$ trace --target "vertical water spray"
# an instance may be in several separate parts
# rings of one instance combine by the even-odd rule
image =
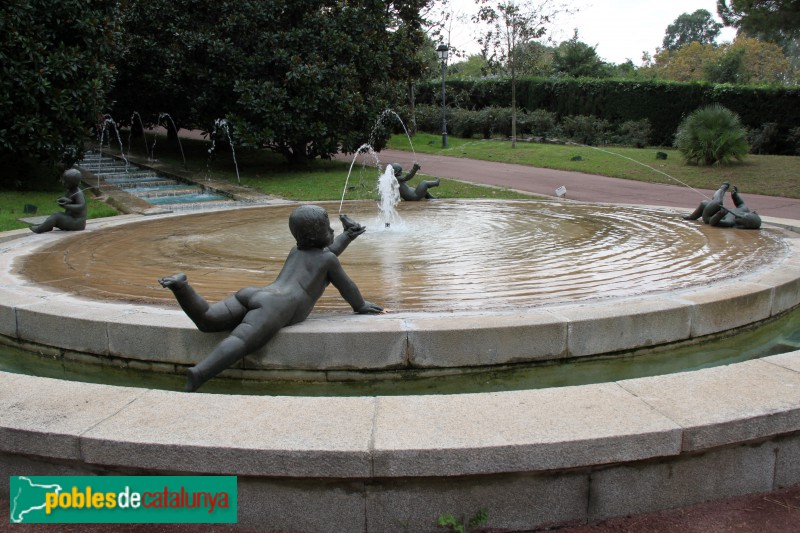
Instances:
[[[109,126],[111,126],[116,135],[119,144],[121,156],[125,163],[125,170],[127,173],[129,163],[125,155],[123,145],[117,124],[110,115],[106,114],[104,118],[99,141],[100,146],[102,147],[106,132],[109,131]],[[109,149],[111,145],[111,136],[109,132]]]
[[[148,161],[152,161],[150,154],[147,140],[146,135],[146,131],[142,120],[140,114],[136,111],[134,111],[131,117],[131,126],[129,134],[128,144],[128,148],[129,154],[131,151],[131,139],[133,132],[134,117],[137,119],[141,129],[144,141],[145,149]]]
[[[161,113],[158,118],[159,123],[164,119],[168,119],[172,126],[176,134],[177,141],[181,154],[183,162],[184,169],[187,170],[187,165],[186,160],[180,139],[178,135],[178,130],[172,117],[167,113]],[[156,139],[154,139],[151,152],[154,158],[154,152],[156,144]]]
[[[375,160],[376,168],[378,165],[378,161],[374,151],[371,145],[367,143],[365,143],[358,148],[354,154],[346,179],[343,190],[343,191],[338,214],[342,214],[342,208],[345,197],[348,189],[348,185],[351,174],[356,161],[359,154],[363,153],[367,153],[372,154]]]
[[[233,142],[230,133],[229,124],[226,119],[215,119],[214,128],[211,135],[211,146],[208,151],[209,155],[209,163],[216,149],[216,139],[218,130],[222,131],[225,134],[232,153],[233,162],[235,167],[236,175],[238,184],[241,184],[239,171]],[[210,167],[207,164],[207,169]]]
[[[380,221],[387,227],[395,223],[400,222],[400,218],[395,208],[400,201],[399,184],[394,175],[394,168],[390,165],[389,164],[381,175],[378,182],[379,201],[378,205]]]

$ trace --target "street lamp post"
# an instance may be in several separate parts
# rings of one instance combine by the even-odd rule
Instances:
[[[441,61],[442,73],[442,147],[447,148],[446,110],[445,103],[445,82],[448,53],[448,46],[444,44],[440,44],[436,50],[438,57]]]

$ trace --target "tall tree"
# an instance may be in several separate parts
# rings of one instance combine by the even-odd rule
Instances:
[[[395,91],[404,89],[406,79],[417,71],[415,51],[420,38],[420,10],[430,0],[278,0],[269,3],[256,0],[126,0],[126,28],[130,28],[130,38],[119,63],[122,72],[114,94],[119,115],[124,118],[134,111],[147,112],[153,122],[161,112],[169,113],[179,126],[209,129],[217,118],[228,118],[238,142],[279,152],[292,162],[331,155],[340,150],[353,151],[366,141],[375,121]]]
[[[723,47],[724,55],[741,55],[741,64],[738,77],[739,83],[752,84],[775,84],[796,83],[795,74],[791,68],[790,62],[779,45],[746,36],[739,36],[730,44]]]
[[[511,129],[512,147],[516,147],[516,83],[520,48],[534,41],[544,38],[550,26],[559,14],[572,12],[567,5],[556,0],[543,0],[536,2],[532,0],[476,0],[479,6],[478,13],[472,18],[475,23],[482,24],[485,28],[478,41],[482,48],[482,53],[490,63],[498,63],[507,67],[511,80],[511,91],[512,125]]]
[[[717,11],[725,25],[732,26],[749,35],[756,35],[774,41],[779,41],[787,37],[800,37],[800,1],[796,0],[717,0]]]
[[[788,59],[778,45],[740,35],[733,43],[727,43],[717,47],[694,42],[674,52],[662,50],[655,57],[655,64],[645,68],[653,72],[659,78],[674,81],[706,81],[716,83],[759,84],[793,83],[796,81]]]
[[[709,11],[702,9],[698,9],[692,14],[684,13],[677,18],[674,22],[667,27],[663,41],[662,48],[665,50],[675,51],[695,41],[701,44],[715,44],[716,39],[719,35],[723,24],[715,21]]]
[[[650,67],[657,78],[675,81],[702,81],[706,73],[705,67],[708,62],[718,56],[717,48],[710,44],[704,44],[694,41],[676,51],[661,50],[654,57],[654,65]]]
[[[790,63],[791,69],[796,72],[800,70],[800,2],[796,0],[729,0],[717,0],[717,11],[725,24],[737,28],[739,33],[765,41],[773,42],[781,46]]]
[[[116,2],[112,0],[5,0],[0,7],[0,156],[25,157],[48,161],[61,161],[70,164],[82,155],[84,142],[99,113],[105,109],[105,95],[112,78],[111,52],[116,40],[117,15]]]
[[[596,48],[580,41],[577,29],[570,40],[562,42],[554,51],[553,64],[553,72],[558,75],[564,75],[574,77],[607,77],[611,74],[609,68],[597,55]]]

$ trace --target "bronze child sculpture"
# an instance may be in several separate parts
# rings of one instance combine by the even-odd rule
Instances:
[[[402,199],[406,201],[418,201],[424,199],[436,199],[428,191],[429,188],[439,186],[441,180],[427,181],[421,181],[414,190],[407,184],[415,175],[417,171],[421,168],[418,163],[414,163],[411,170],[406,176],[402,177],[402,166],[393,162],[394,175],[399,185],[399,192]]]
[[[78,231],[86,229],[87,207],[85,197],[79,187],[81,179],[81,172],[76,169],[68,169],[62,175],[61,180],[66,189],[65,195],[56,201],[65,211],[64,213],[56,212],[49,216],[45,221],[38,225],[30,226],[31,231],[38,233],[48,232],[56,228],[68,231]]]
[[[723,204],[725,192],[730,188],[729,182],[724,182],[714,194],[711,200],[705,200],[701,202],[694,212],[682,218],[689,220],[696,220],[700,218],[708,225],[722,227],[733,227],[745,229],[759,229],[761,225],[761,218],[755,211],[751,211],[739,194],[736,186],[731,189],[731,197],[734,203],[734,208],[726,208]]]
[[[372,314],[384,312],[382,308],[363,299],[358,288],[345,272],[338,259],[348,244],[367,229],[342,214],[341,218],[345,232],[334,240],[327,213],[323,208],[311,205],[303,205],[294,210],[289,217],[289,228],[298,245],[290,251],[283,267],[276,280],[266,287],[246,287],[217,303],[209,304],[189,285],[185,274],[180,273],[159,280],[161,285],[172,290],[180,306],[202,332],[231,331],[230,335],[219,343],[202,361],[187,370],[186,392],[195,391],[205,382],[247,355],[263,346],[282,328],[305,320],[329,283],[333,284],[357,314]]]

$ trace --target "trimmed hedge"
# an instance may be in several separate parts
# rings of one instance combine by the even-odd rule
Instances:
[[[800,126],[800,89],[796,88],[719,85],[698,82],[685,83],[649,80],[555,79],[528,78],[517,81],[518,106],[529,112],[540,109],[554,113],[559,117],[587,115],[616,124],[647,119],[652,129],[652,142],[656,145],[672,145],[675,133],[682,120],[693,111],[703,106],[717,102],[738,114],[743,125],[749,129],[759,129],[766,123],[776,123],[778,140],[772,149],[774,153],[795,153],[796,145],[792,142],[791,131]],[[476,110],[487,108],[509,107],[511,91],[510,79],[486,79],[482,80],[447,80],[447,103],[450,107]],[[424,82],[417,85],[415,101],[419,104],[441,105],[441,82]]]

